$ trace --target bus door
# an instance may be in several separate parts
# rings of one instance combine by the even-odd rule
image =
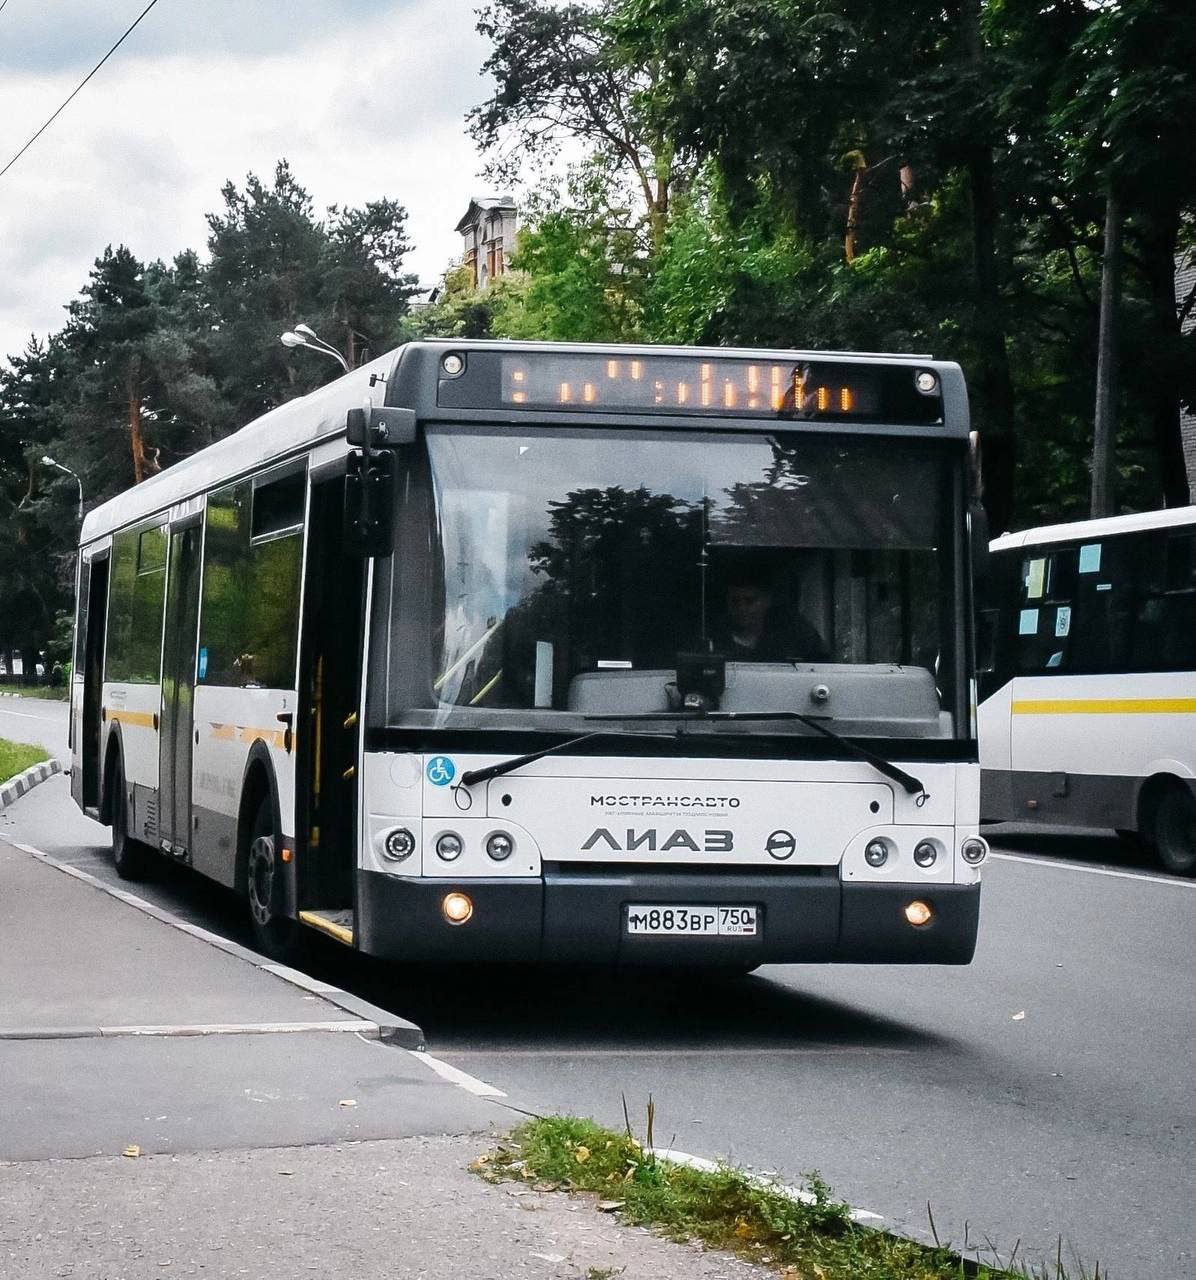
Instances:
[[[357,767],[359,734],[358,715],[363,659],[365,559],[345,554],[343,547],[344,474],[321,480],[316,473],[312,478],[302,628],[297,775],[297,804],[301,909],[322,913],[351,911],[356,863]]]
[[[163,653],[159,780],[159,840],[162,848],[176,856],[189,857],[191,846],[192,745],[196,650],[200,587],[201,517],[192,516],[171,526],[170,536]]]
[[[71,781],[72,797],[82,810],[98,818],[100,799],[100,745],[103,666],[106,630],[110,555],[106,549],[81,561],[72,704],[72,725],[73,763]]]

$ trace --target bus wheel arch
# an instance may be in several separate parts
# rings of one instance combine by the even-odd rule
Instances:
[[[135,881],[143,879],[147,874],[153,849],[135,837],[129,830],[129,813],[126,796],[126,780],[123,745],[118,726],[114,726],[106,746],[101,815],[111,827],[113,860],[118,875],[124,880]]]
[[[1140,791],[1137,810],[1139,832],[1150,845],[1165,868],[1175,874],[1196,875],[1196,794],[1191,781],[1171,774],[1155,774],[1149,778]]]
[[[104,753],[104,765],[101,777],[100,806],[100,821],[105,825],[111,825],[114,811],[113,799],[115,790],[114,785],[118,772],[123,779],[123,743],[121,739],[119,723],[111,727],[107,737]]]
[[[273,959],[292,962],[299,956],[300,928],[299,921],[287,912],[287,903],[295,904],[294,860],[284,861],[282,855],[281,816],[274,770],[263,743],[254,743],[246,764],[238,820],[238,854],[235,882],[236,890],[247,904],[256,946]]]

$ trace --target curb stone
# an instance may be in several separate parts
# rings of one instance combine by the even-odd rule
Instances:
[[[16,775],[0,787],[0,811],[39,784],[62,771],[62,763],[55,758],[33,766]]]

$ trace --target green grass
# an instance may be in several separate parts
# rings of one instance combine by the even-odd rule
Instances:
[[[20,686],[0,684],[0,693],[11,694],[21,697],[43,700],[64,701],[69,701],[70,693],[69,686]]]
[[[496,1150],[480,1157],[471,1167],[490,1182],[518,1180],[539,1191],[591,1192],[599,1197],[597,1207],[632,1224],[651,1227],[672,1238],[696,1240],[774,1269],[785,1280],[982,1280],[1068,1280],[1061,1256],[1039,1267],[1016,1266],[1016,1257],[1006,1265],[987,1266],[964,1260],[948,1248],[928,1246],[851,1222],[850,1208],[837,1200],[816,1173],[806,1178],[810,1201],[796,1200],[775,1185],[727,1165],[709,1173],[659,1161],[630,1134],[605,1129],[588,1120],[559,1116],[533,1119],[516,1129]],[[1101,1280],[1100,1266],[1091,1275],[1081,1267],[1071,1280]],[[649,1103],[649,1146],[653,1113]]]
[[[0,738],[0,784],[6,782],[14,776],[28,768],[49,758],[48,753],[38,747],[10,742]]]

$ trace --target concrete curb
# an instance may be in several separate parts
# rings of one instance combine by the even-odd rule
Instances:
[[[15,841],[8,841],[12,845],[62,873],[89,885],[161,922],[324,1000],[340,1009],[360,1024],[360,1032],[385,1044],[415,1051],[425,1051],[426,1040],[422,1029],[416,1024],[336,987],[287,966],[273,962],[253,951],[199,926],[190,923],[126,890],[117,888],[32,846]]]
[[[51,759],[28,768],[0,786],[0,810],[25,794],[35,786],[62,772],[62,763],[56,759]]]

